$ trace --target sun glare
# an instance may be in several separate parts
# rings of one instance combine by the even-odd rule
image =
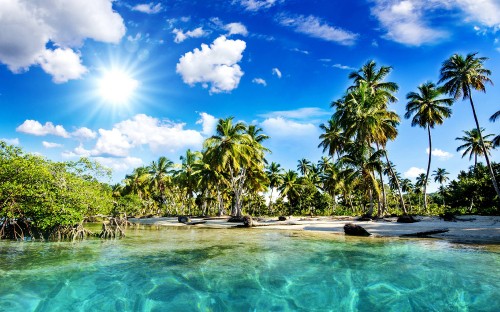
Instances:
[[[104,101],[119,104],[127,103],[134,94],[135,91],[139,85],[139,82],[131,77],[128,73],[118,70],[111,70],[109,71],[105,71],[102,76],[98,83],[99,94]]]

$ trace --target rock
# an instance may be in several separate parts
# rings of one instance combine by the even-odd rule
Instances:
[[[185,216],[179,216],[178,218],[178,222],[180,223],[184,223],[191,222],[191,219],[189,217]]]
[[[398,216],[397,222],[400,223],[412,223],[419,222],[413,216],[409,215],[403,215],[399,217]]]
[[[285,221],[288,219],[284,216],[279,216],[278,220],[281,221]]]
[[[352,223],[348,223],[344,225],[344,231],[346,235],[359,236],[369,236],[372,235],[368,232],[362,227],[358,225],[356,225]]]
[[[457,220],[454,215],[450,212],[446,212],[443,214],[439,216],[445,221],[452,222],[456,222]]]
[[[245,215],[247,216],[243,216],[243,223],[245,227],[251,227],[255,226],[252,218],[250,215]]]
[[[243,217],[241,216],[232,216],[226,221],[229,222],[235,223],[239,222],[243,222]]]

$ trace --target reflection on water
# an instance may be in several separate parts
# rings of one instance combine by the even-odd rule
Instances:
[[[443,241],[359,238],[352,238],[327,234],[315,235],[295,232],[240,229],[221,230],[181,228],[142,228],[128,231],[126,239],[112,241],[90,240],[74,243],[30,243],[0,242],[0,310],[13,311],[352,311],[498,311],[500,306],[498,291],[500,287],[500,252],[480,247],[455,245]]]

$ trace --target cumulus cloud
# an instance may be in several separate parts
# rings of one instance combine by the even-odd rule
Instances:
[[[78,129],[71,133],[71,136],[74,137],[82,139],[92,139],[96,138],[97,135],[96,132],[95,132],[90,129],[86,127],[82,127]]]
[[[496,0],[457,0],[455,1],[451,1],[451,3],[455,3],[459,8],[463,10],[466,20],[473,22],[478,22],[488,27],[500,27],[500,2]]]
[[[142,4],[138,4],[133,7],[132,8],[133,11],[136,11],[148,14],[154,14],[158,13],[162,10],[162,6],[161,3],[159,3],[155,4],[151,2],[152,3]]]
[[[423,44],[435,42],[437,40],[447,37],[448,33],[444,31],[431,28],[427,24],[424,18],[425,14],[424,10],[426,1],[416,1],[406,0],[402,1],[386,0],[377,0],[376,5],[372,10],[372,14],[378,19],[381,24],[387,31],[385,37],[396,42],[411,46],[419,46]]]
[[[436,148],[432,150],[432,156],[435,156],[441,160],[445,160],[449,159],[453,157],[453,154],[450,153]],[[429,154],[429,148],[427,148],[426,151],[427,154]]]
[[[311,37],[338,43],[342,45],[352,45],[356,42],[358,35],[349,31],[336,27],[330,25],[319,18],[311,15],[307,16],[301,15],[297,15],[279,14],[276,20],[283,26],[289,27],[300,33],[305,34]]]
[[[0,141],[4,141],[6,143],[10,145],[19,145],[20,143],[19,139],[17,138],[10,139],[4,138],[0,138]]]
[[[277,138],[292,137],[299,138],[315,136],[318,132],[317,128],[314,124],[310,123],[302,123],[280,117],[272,117],[264,120],[261,124],[266,134],[270,135],[273,138]]]
[[[424,169],[415,167],[411,167],[411,168],[407,170],[407,171],[403,173],[403,176],[406,178],[415,178],[419,176],[421,174],[426,172]]]
[[[62,147],[62,144],[54,143],[52,142],[42,141],[42,145],[46,148],[55,148]]]
[[[181,57],[176,67],[176,72],[182,76],[184,82],[192,86],[197,83],[201,83],[204,88],[210,87],[210,92],[214,93],[229,92],[237,87],[243,74],[244,74],[240,67],[237,63],[241,61],[243,55],[242,54],[246,47],[245,41],[228,39],[224,36],[219,36],[209,47],[206,43],[201,45],[201,49],[195,48],[192,52],[188,52]]]
[[[306,108],[301,108],[293,110],[279,111],[275,111],[264,114],[259,115],[260,117],[269,118],[275,118],[280,117],[292,119],[306,119],[325,116],[331,114],[331,113],[320,108],[316,107],[304,107]]]
[[[143,163],[142,159],[135,157],[112,158],[98,157],[94,157],[93,159],[95,160],[105,167],[109,168],[115,171],[124,171],[128,170],[132,168],[136,168],[142,165]]]
[[[53,76],[55,82],[62,82],[72,79],[80,78],[87,70],[81,63],[79,54],[72,49],[82,47],[85,39],[89,38],[98,41],[112,43],[118,43],[125,33],[125,28],[123,20],[119,14],[113,11],[112,0],[75,0],[71,1],[57,0],[34,1],[24,0],[2,0],[0,7],[0,62],[6,65],[12,72],[17,73],[23,72],[33,65],[39,64],[45,72]],[[46,48],[49,42],[58,49]]]
[[[272,74],[278,76],[276,77],[281,78],[282,76],[282,75],[281,71],[277,68],[273,68],[272,70]]]
[[[200,113],[200,119],[197,120],[196,124],[201,124],[202,126],[202,134],[205,136],[210,136],[214,134],[217,126],[218,120],[217,118],[211,115],[204,112]]]
[[[203,27],[198,27],[198,28],[185,32],[184,33],[182,29],[176,29],[178,28],[173,29],[172,33],[175,34],[174,42],[176,43],[180,43],[189,38],[197,38],[202,37],[206,35],[206,32],[201,28]]]
[[[69,133],[66,131],[62,125],[58,125],[54,126],[53,122],[46,122],[43,126],[40,122],[33,120],[25,120],[21,125],[16,128],[16,131],[28,134],[39,136],[53,135],[68,138],[70,137]]]
[[[261,78],[254,78],[252,81],[253,83],[258,84],[263,86],[267,86],[267,84],[265,80]]]
[[[55,83],[63,83],[73,79],[79,79],[87,72],[87,68],[81,64],[80,55],[76,53],[71,49],[64,49],[58,48],[55,50],[45,50],[39,58],[38,62],[44,71],[52,76]]]
[[[244,25],[240,23],[230,23],[226,25],[225,24],[224,29],[228,31],[227,36],[236,35],[248,36],[248,31],[245,25]]]
[[[172,153],[190,147],[197,148],[201,148],[203,140],[202,135],[197,131],[184,129],[185,123],[174,123],[166,121],[160,121],[159,119],[142,114],[138,114],[131,119],[125,120],[115,124],[111,130],[99,129],[99,137],[94,148],[91,152],[91,156],[111,156],[124,157],[128,155],[131,148],[147,145],[154,152],[160,153],[165,152]]]
[[[239,2],[241,6],[242,6],[246,9],[245,10],[254,12],[258,11],[262,9],[268,9],[280,2],[283,2],[283,0],[279,1],[280,0],[240,0]]]

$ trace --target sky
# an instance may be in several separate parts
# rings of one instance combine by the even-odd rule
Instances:
[[[264,145],[273,151],[266,158],[281,164],[284,169],[296,169],[298,159],[306,158],[316,163],[323,154],[318,148],[321,123],[326,123],[333,112],[329,103],[342,97],[350,83],[347,75],[370,60],[393,68],[388,80],[399,84],[398,101],[389,107],[402,117],[396,140],[388,144],[389,157],[403,176],[413,179],[427,167],[428,145],[426,129],[411,126],[411,121],[403,118],[407,92],[417,91],[417,86],[427,81],[438,82],[441,63],[455,53],[464,54],[474,52],[489,58],[484,66],[492,71],[491,80],[500,84],[500,0],[309,0],[235,0],[197,1],[167,0],[150,2],[118,0],[0,0],[0,139],[56,161],[66,161],[89,157],[113,169],[113,182],[119,182],[136,167],[149,164],[160,156],[166,156],[175,162],[188,149],[201,150],[203,140],[212,135],[218,119],[233,116],[235,120],[258,125],[270,138]],[[469,101],[458,100],[453,106],[453,116],[432,130],[433,145],[431,170],[446,168],[452,179],[473,163],[455,150],[461,143],[454,139],[475,126]],[[492,123],[487,119],[500,108],[500,85],[488,85],[486,94],[473,93],[479,120],[486,133],[500,134],[500,122]],[[499,161],[500,151],[492,151],[491,160]],[[436,190],[437,184],[431,182],[430,191]]]

